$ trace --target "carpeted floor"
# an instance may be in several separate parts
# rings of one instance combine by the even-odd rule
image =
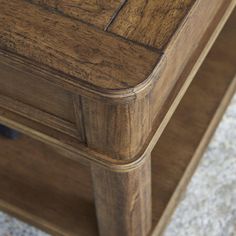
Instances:
[[[184,195],[180,204],[172,218],[172,221],[166,231],[164,236],[236,236],[236,94],[235,94],[209,146],[204,155],[202,160],[189,185]]]
[[[170,225],[166,228],[165,236],[236,236],[236,95],[235,95],[220,124],[203,158],[184,195],[180,204],[172,218]],[[0,236],[46,236],[46,234],[31,227],[5,214],[0,213]]]

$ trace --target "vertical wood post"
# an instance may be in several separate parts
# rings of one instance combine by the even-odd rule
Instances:
[[[152,208],[151,199],[151,163],[150,156],[148,156],[141,165],[134,169],[127,172],[115,172],[104,167],[92,165],[92,174],[96,208],[100,235],[103,236],[147,236],[151,228],[152,215],[151,212]]]

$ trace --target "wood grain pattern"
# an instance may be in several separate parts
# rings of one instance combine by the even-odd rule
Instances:
[[[174,110],[170,105],[178,103],[189,85],[206,55],[233,9],[236,2],[230,0],[228,1],[220,0],[208,11],[210,1],[204,1],[195,7],[182,29],[181,34],[177,35],[175,40],[173,40],[166,50],[163,59],[163,70],[158,74],[154,72],[151,76],[152,83],[151,91],[141,98],[133,100],[123,104],[112,104],[97,100],[82,98],[82,103],[85,120],[85,130],[87,137],[88,146],[100,152],[113,156],[114,159],[131,160],[139,157],[148,149],[147,145],[149,144],[153,137],[154,132],[161,134],[160,128],[164,121],[168,122],[166,116],[168,112],[173,114]],[[203,18],[207,23],[203,26],[195,30],[194,25],[199,24]]]
[[[1,59],[0,64],[0,94],[8,97],[25,104],[31,106],[51,115],[53,115],[71,123],[75,123],[75,120],[73,112],[72,98],[70,93],[66,90],[55,85],[47,80],[43,80],[40,76],[37,76],[29,72],[18,70],[12,67],[7,65]]]
[[[153,215],[157,217],[156,221],[161,218],[153,235],[161,235],[169,220],[187,183],[195,169],[209,140],[232,96],[236,90],[236,53],[233,49],[236,41],[236,30],[235,26],[236,18],[236,11],[235,11],[225,27],[200,69],[189,88],[154,149],[152,153],[154,179],[159,179],[158,183],[154,184],[153,189],[153,195],[159,194],[159,201],[153,201]]]
[[[160,55],[146,48],[118,38],[88,26],[89,25],[59,15],[42,9],[34,5],[22,0],[13,0],[11,1],[1,0],[0,21],[0,48],[20,55],[40,64],[46,65],[69,76],[68,83],[72,80],[85,87],[89,85],[94,88],[95,87],[101,90],[112,89],[126,89],[138,84],[147,78],[155,65]]]
[[[161,235],[187,183],[198,163],[202,153],[236,88],[236,77],[232,79],[236,73],[236,55],[234,49],[236,34],[235,27],[236,15],[235,13],[219,37],[210,53],[180,104],[152,153],[152,160],[153,236]],[[0,148],[1,182],[0,207],[5,210],[53,234],[78,235],[98,235],[95,219],[95,211],[92,203],[91,180],[88,169],[66,159],[52,149],[27,137],[24,137],[13,144],[11,141],[0,138],[0,146],[5,148]],[[30,168],[38,171],[29,172]],[[22,165],[14,165],[19,161]],[[72,192],[76,197],[72,199]],[[51,168],[49,173],[47,167]],[[123,187],[117,184],[119,188]]]
[[[151,214],[152,205],[151,192],[151,164],[150,157],[149,155],[140,167],[126,173],[120,172],[114,172],[98,166],[92,165],[92,170],[93,185],[95,197],[95,202],[98,221],[98,224],[100,235],[105,236],[118,236],[122,235],[127,236],[145,236],[150,232],[152,215]]]
[[[110,31],[121,36],[140,43],[151,46],[156,48],[163,49],[169,41],[185,16],[189,13],[190,8],[197,0],[177,0],[173,1],[159,0],[158,1],[154,0],[145,1],[141,0],[129,0],[124,6],[108,29]]]
[[[30,118],[30,119],[39,123],[50,127],[61,132],[69,135],[75,138],[79,138],[79,135],[75,124],[64,120],[55,116],[32,107],[0,94],[0,107],[7,108],[7,110],[11,111],[22,116],[26,118]]]
[[[96,152],[88,148],[73,137],[49,127],[22,116],[3,108],[0,105],[0,123],[26,134],[34,139],[38,140],[49,145],[53,147],[66,157],[74,161],[78,162],[87,166],[94,162],[103,164],[108,167],[110,167],[110,159],[109,157]],[[116,166],[113,168],[116,169]]]
[[[144,42],[133,42],[74,19],[23,0],[0,0],[0,52],[3,75],[0,79],[3,86],[0,96],[0,121],[52,146],[55,150],[25,137],[11,149],[10,142],[0,140],[0,144],[9,148],[0,148],[0,188],[4,191],[0,195],[0,204],[2,208],[32,221],[54,234],[75,235],[97,235],[95,211],[93,201],[95,200],[97,218],[101,235],[109,235],[146,236],[151,228],[151,192],[153,192],[153,222],[159,222],[154,232],[160,235],[178,201],[180,194],[193,172],[208,141],[236,87],[235,52],[235,19],[231,21],[216,45],[172,118],[173,113],[189,85],[193,77],[214,41],[236,4],[236,0],[218,0],[212,5],[210,0],[176,1],[174,5],[163,1],[157,2],[151,1],[141,2],[137,1],[137,7],[128,11],[132,16],[137,11],[140,28],[133,28],[145,33],[146,27],[150,33],[147,46],[146,37],[142,36]],[[36,100],[44,92],[50,99],[50,92],[63,90],[61,97],[69,93],[71,109],[80,140],[68,135],[70,119],[66,119],[63,125],[49,110],[45,113],[43,104],[39,103],[43,110],[38,113],[30,108],[30,91],[22,86],[36,79],[36,83],[29,86],[36,94]],[[149,18],[150,13],[157,14],[157,21],[161,28],[158,33]],[[159,141],[152,153],[152,165],[153,185],[151,190],[151,174],[150,152],[159,137]],[[160,50],[152,47],[159,41],[152,40],[160,33]],[[28,71],[44,75],[32,79]],[[48,120],[48,126],[36,116],[38,114]],[[18,77],[16,71],[23,71],[28,76]],[[52,80],[56,81],[51,87],[44,84]],[[92,92],[92,96],[84,94],[80,91]],[[121,12],[129,8],[130,0]],[[164,132],[160,138],[160,126]],[[169,23],[167,27],[159,22]],[[11,90],[17,91],[15,97]],[[95,199],[91,190],[93,185]],[[11,82],[7,82],[8,74]],[[164,129],[171,117],[169,125]],[[83,168],[80,164],[88,165]]]
[[[73,99],[74,113],[76,123],[77,131],[78,134],[80,138],[80,142],[81,141],[86,145],[87,145],[87,141],[85,129],[84,124],[85,122],[83,114],[82,97],[78,95],[72,95]]]
[[[86,236],[97,235],[97,230],[95,212],[95,208],[93,202],[92,183],[89,169],[79,164],[65,158],[46,145],[24,136],[20,139],[13,142],[0,137],[0,186],[1,190],[0,197],[0,205],[1,209],[6,211],[34,224],[39,227],[41,227],[53,235],[71,235],[75,236],[82,235]]]
[[[174,116],[167,128],[166,133],[164,133],[162,138],[153,151],[152,157],[157,159],[157,161],[153,163],[153,175],[155,179],[159,179],[159,181],[153,184],[153,194],[158,200],[153,202],[153,215],[156,217],[152,219],[158,224],[154,224],[153,236],[158,235],[162,235],[167,225],[171,219],[171,217],[179,201],[201,158],[205,149],[227,106],[236,89],[236,76],[232,81],[226,89],[226,95],[217,92],[219,96],[222,95],[222,101],[215,103],[217,99],[213,98],[214,102],[210,101],[213,96],[207,101],[207,105],[211,104],[209,108],[204,107],[203,112],[209,112],[212,116],[208,115],[208,118],[203,121],[201,113],[197,110],[193,112],[194,114],[189,117],[182,118],[187,111],[182,109],[189,108],[189,101],[182,107],[181,103],[181,110],[176,110],[178,115]],[[171,146],[166,143],[165,141],[172,142]],[[196,101],[198,100],[199,94],[197,93]],[[176,132],[176,128],[179,128],[178,132]],[[204,98],[209,98],[209,96],[205,96]],[[199,103],[195,108],[199,107]],[[158,193],[159,198],[156,197]],[[209,92],[213,90],[211,88]],[[160,146],[164,143],[164,146]]]
[[[55,77],[43,74],[47,80],[53,80],[55,84],[64,87],[73,93],[71,97],[80,96],[80,105],[74,107],[78,132],[81,141],[89,148],[108,156],[113,160],[133,161],[139,159],[147,147],[152,138],[150,131],[155,132],[156,121],[159,120],[159,127],[165,120],[165,115],[173,101],[181,100],[175,98],[185,81],[188,85],[193,77],[187,74],[197,65],[199,66],[203,59],[226,20],[235,5],[235,0],[217,0],[209,10],[211,0],[201,1],[190,8],[184,22],[178,27],[178,31],[171,39],[162,56],[154,50],[138,45],[74,20],[45,10],[27,2],[14,0],[2,6],[0,15],[7,23],[0,23],[0,46],[12,52],[11,57],[16,53],[27,57],[27,63],[22,59],[18,58],[18,64],[13,66],[18,67],[21,60],[26,66],[31,58],[36,65],[28,67],[33,68],[39,63],[47,64],[50,68],[44,67],[45,71],[56,69]],[[90,94],[82,94],[82,90],[96,93],[96,97]],[[27,15],[26,11],[32,11],[33,15]],[[15,13],[15,9],[20,9]]]
[[[160,135],[191,82],[200,66],[227,20],[235,7],[236,1],[220,1],[214,3],[214,6],[209,9],[207,7],[210,3],[210,1],[202,1],[192,9],[191,13],[175,38],[170,43],[166,49],[165,54],[165,67],[160,75],[160,79],[156,82],[150,94],[150,104],[152,104],[151,115],[153,122],[154,130]],[[195,26],[200,23],[202,27],[195,28]],[[156,98],[156,94],[161,94],[158,100]],[[191,43],[195,41],[199,43]]]
[[[109,165],[116,169],[128,169],[135,166],[139,161],[144,149],[148,150],[151,142],[154,146],[156,141],[152,142],[150,136],[147,140],[147,135],[150,135],[150,128],[155,130],[160,134],[158,127],[162,124],[163,118],[158,120],[158,124],[152,122],[161,109],[165,99],[174,104],[178,104],[175,100],[175,96],[180,90],[183,81],[191,81],[193,74],[188,74],[194,67],[196,60],[204,47],[206,47],[205,55],[230,13],[235,3],[234,1],[227,1],[219,11],[220,2],[214,5],[209,16],[213,21],[208,21],[209,25],[199,28],[199,35],[203,34],[210,26],[211,31],[209,30],[196,52],[196,54],[190,61],[190,65],[186,70],[179,84],[177,84],[177,90],[174,89],[174,95],[168,98],[169,90],[166,92],[165,88],[170,88],[176,84],[172,80],[178,80],[179,68],[181,65],[181,57],[182,53],[187,54],[184,50],[180,50],[181,54],[177,54],[175,56],[171,61],[175,58],[177,63],[168,63],[168,70],[163,72],[163,77],[158,79],[157,87],[151,91],[150,101],[145,100],[145,97],[139,98],[121,103],[117,102],[113,104],[108,100],[89,98],[83,96],[80,109],[82,109],[85,122],[82,126],[85,127],[86,142],[90,148],[83,147],[79,142],[76,147],[75,142],[66,136],[51,130],[48,132],[45,128],[13,114],[5,111],[2,112],[2,122],[12,123],[8,119],[13,119],[14,126],[19,127],[24,131],[37,138],[37,134],[41,140],[60,147],[61,151],[65,149],[67,154],[75,159],[84,161],[87,163],[91,161],[95,161],[106,166]],[[207,41],[212,34],[214,28],[218,28],[214,34],[208,46]],[[193,25],[198,18],[191,17],[189,24]],[[178,50],[184,45],[182,40],[176,42],[181,42],[181,47],[177,47],[178,43],[174,44]],[[183,28],[183,33],[190,33],[187,26]],[[155,94],[162,94],[157,100]],[[199,5],[198,13],[201,8],[206,5]],[[174,56],[174,47],[172,47],[171,52]],[[166,123],[167,123],[174,109],[171,109],[171,113]],[[173,76],[171,67],[176,72]],[[169,109],[169,106],[165,105],[164,108]],[[112,128],[116,132],[109,132]],[[205,0],[202,4],[208,4]],[[180,39],[185,38],[181,34]],[[202,14],[207,14],[204,10]],[[35,128],[38,132],[33,132]],[[184,93],[185,92],[181,92],[181,97]],[[132,143],[133,147],[128,146]],[[203,17],[201,14],[197,17]],[[193,47],[192,43],[189,47]],[[138,150],[141,150],[141,155]],[[80,156],[77,159],[76,155]],[[139,127],[137,131],[136,126]]]
[[[125,1],[126,0],[29,0],[32,2],[38,4],[51,10],[57,11],[63,14],[83,21],[96,26],[100,28],[105,29],[112,19],[112,18],[116,16],[116,12],[121,8]]]
[[[135,160],[117,160],[107,155],[97,152],[92,149],[87,147],[82,143],[78,142],[78,140],[57,130],[44,125],[22,116],[3,108],[0,105],[0,123],[26,134],[35,139],[48,144],[58,150],[62,154],[66,157],[72,160],[83,164],[88,166],[95,163],[102,166],[115,172],[126,172],[136,168],[142,163],[144,157],[140,157],[139,159]]]
[[[144,98],[129,102],[120,104],[118,103],[111,104],[98,99],[96,100],[83,97],[81,99],[82,103],[81,103],[84,120],[84,127],[87,145],[88,147],[97,151],[108,155],[117,160],[131,160],[140,149],[140,145],[145,142],[149,133],[151,128],[150,117],[150,111],[149,96],[144,97]]]

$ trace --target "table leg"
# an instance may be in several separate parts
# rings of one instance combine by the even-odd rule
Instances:
[[[148,156],[141,165],[134,169],[127,172],[115,172],[104,167],[95,165],[92,166],[92,172],[93,184],[99,231],[101,236],[147,236],[151,228],[152,215],[151,212],[152,208],[151,199],[151,163],[150,156]]]

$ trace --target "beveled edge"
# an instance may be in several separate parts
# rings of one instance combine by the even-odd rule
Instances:
[[[64,143],[58,139],[50,136],[32,128],[18,122],[7,117],[6,113],[12,113],[7,111],[3,108],[0,107],[0,120],[1,124],[8,126],[21,132],[37,140],[47,144],[53,147],[60,152],[68,158],[74,161],[80,162],[82,164],[89,166],[92,164],[94,165],[98,165],[116,172],[126,172],[135,169],[141,165],[145,161],[148,156],[146,153],[137,158],[132,159],[125,161],[112,159],[106,155],[97,152],[85,147],[84,145],[78,143],[79,148],[76,148],[71,145]],[[14,114],[17,120],[18,115]]]
[[[34,130],[30,128],[8,119],[1,116],[1,107],[0,110],[0,121],[4,124],[23,132],[34,138],[47,143],[55,147],[60,150],[67,152],[71,159],[82,162],[89,165],[91,163],[100,165],[113,171],[122,172],[130,171],[140,166],[147,158],[155,145],[177,106],[191,82],[197,71],[207,54],[227,19],[234,8],[236,3],[235,1],[231,1],[231,3],[224,14],[220,23],[218,23],[209,41],[200,55],[198,60],[190,71],[188,78],[173,102],[172,107],[169,109],[161,123],[158,127],[154,127],[147,141],[140,152],[134,157],[128,160],[116,160],[103,154],[94,151],[82,145],[80,150],[69,145],[66,145],[56,139]],[[138,94],[146,94],[141,92],[150,91],[146,88],[151,88],[152,82],[156,80],[166,65],[166,59],[164,53],[159,62],[149,77],[138,85],[131,89],[111,90],[100,91],[86,87],[82,82],[78,84],[73,83],[72,77],[70,77],[71,83],[68,83],[68,74],[67,76],[67,84],[63,83],[57,83],[64,79],[58,72],[43,65],[40,69],[36,64],[24,58],[22,64],[22,57],[16,56],[15,54],[0,50],[0,59],[3,59],[3,62],[18,69],[24,69],[24,72],[35,73],[42,78],[53,82],[58,86],[63,86],[64,89],[67,89],[73,92],[80,92],[81,95],[90,96],[98,96],[113,102],[118,102],[136,99]],[[185,24],[184,20],[181,24]],[[27,67],[30,63],[31,67]]]
[[[5,111],[1,112],[1,107],[0,109],[0,121],[4,124],[16,129],[40,141],[45,142],[67,154],[67,156],[75,161],[79,161],[86,165],[90,165],[90,163],[96,164],[104,167],[116,172],[127,172],[137,168],[144,162],[151,152],[159,138],[161,134],[164,130],[173,113],[177,107],[187,89],[198,70],[203,61],[214,42],[220,31],[223,27],[230,14],[233,10],[235,4],[232,3],[225,14],[222,21],[217,26],[209,41],[200,55],[197,62],[196,62],[188,75],[188,78],[185,82],[165,116],[161,123],[158,127],[153,127],[152,132],[151,132],[147,141],[140,152],[136,156],[131,159],[127,160],[117,160],[103,154],[101,154],[89,148],[87,148],[83,145],[79,144],[80,148],[75,148],[47,135],[28,127],[6,118],[1,115]],[[37,70],[38,75],[42,76],[45,72],[39,68],[34,65],[32,65],[33,70]],[[165,56],[162,59],[162,66],[165,67]],[[16,57],[15,63],[17,63],[12,66],[16,66],[20,64],[19,63]],[[25,66],[27,65],[21,65],[27,71],[31,69]],[[3,53],[0,49],[0,60]],[[151,77],[148,81],[153,81]],[[57,84],[58,86],[62,86],[62,84]],[[8,63],[13,61],[9,60]],[[59,74],[55,76],[60,76]],[[121,100],[118,98],[119,102]]]
[[[2,49],[0,47],[0,58],[1,62],[22,71],[36,74],[41,78],[52,82],[56,85],[75,93],[78,93],[83,96],[94,97],[103,99],[105,101],[115,103],[120,103],[135,99],[144,97],[151,89],[153,85],[159,78],[166,65],[166,60],[165,51],[168,46],[172,44],[176,40],[177,36],[181,31],[185,23],[187,18],[193,13],[199,2],[200,1],[196,1],[182,20],[173,34],[166,47],[163,51],[159,49],[150,47],[143,45],[139,43],[128,40],[118,35],[111,33],[105,31],[104,33],[111,35],[123,41],[131,42],[153,51],[156,51],[160,56],[155,66],[152,70],[151,74],[136,85],[132,87],[128,88],[114,89],[107,89],[93,85],[92,83],[86,82],[77,78],[62,72],[54,69],[48,66],[43,65],[16,54]]]
[[[135,86],[131,88],[119,89],[104,89],[93,85],[89,83],[88,84],[81,80],[77,80],[76,78],[53,69],[44,65],[40,65],[40,66],[36,63],[28,59],[13,53],[0,49],[0,57],[1,63],[5,64],[16,69],[26,73],[32,73],[40,78],[51,82],[57,86],[61,87],[73,93],[76,93],[83,96],[100,98],[108,102],[120,103],[135,99],[144,97],[148,93],[152,87],[153,83],[158,79],[161,72],[164,68],[166,59],[162,53],[160,60],[147,79]]]
[[[0,49],[5,56],[12,60],[16,57],[15,66],[20,68],[22,64],[32,67],[32,73],[38,73],[38,69],[45,77],[48,73],[48,80],[53,80],[50,76],[54,76],[54,82],[60,84],[73,90],[72,85],[78,90],[82,90],[90,96],[95,95],[111,99],[131,98],[147,87],[145,82],[160,60],[162,53],[160,50],[138,43],[133,42],[117,35],[104,31],[93,26],[49,10],[37,5],[24,0],[19,1],[15,0],[8,6],[7,1],[3,1],[4,6],[2,10],[2,20],[8,22],[14,22],[11,24],[1,24],[0,29],[1,33],[0,42],[1,42]],[[25,17],[29,11],[35,12],[35,16]],[[69,45],[65,42],[70,39]],[[57,77],[61,81],[55,81]],[[60,38],[57,32],[60,32]],[[15,12],[17,7],[20,8]],[[45,23],[41,24],[40,20]],[[26,49],[30,46],[30,50]]]

